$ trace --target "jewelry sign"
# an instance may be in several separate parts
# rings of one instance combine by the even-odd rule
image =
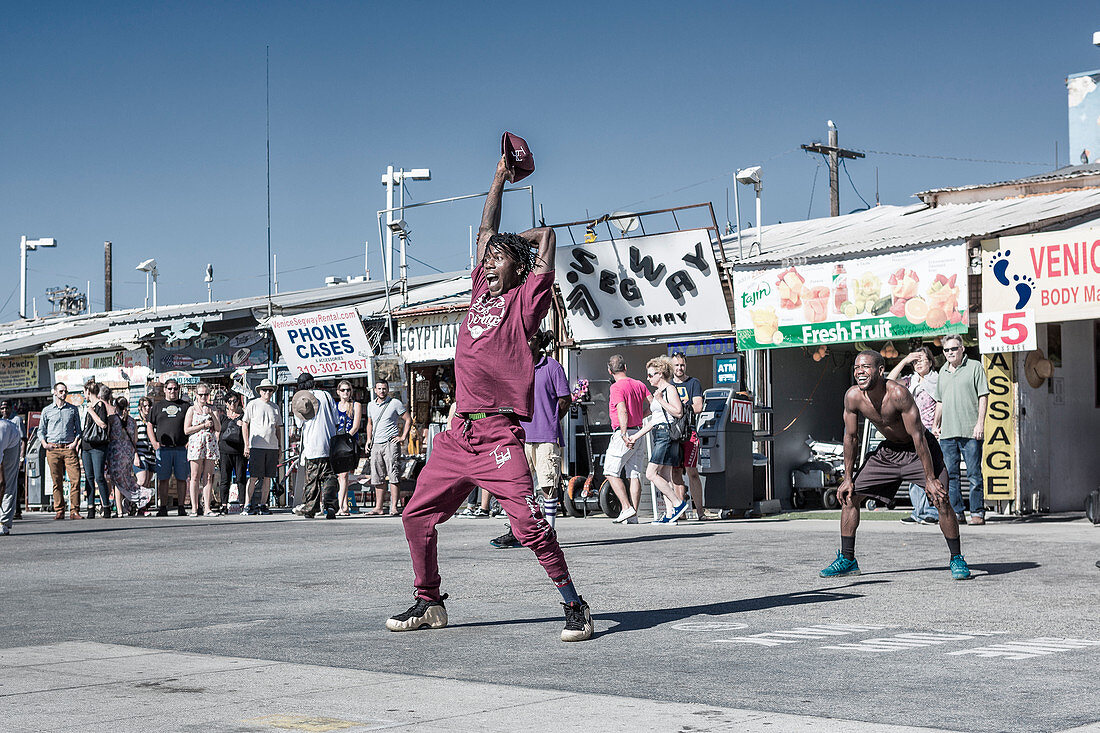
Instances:
[[[615,339],[648,338],[730,331],[732,326],[707,230],[690,230],[663,234],[592,242],[557,248],[556,279],[563,295],[568,325],[574,341],[579,344]]]

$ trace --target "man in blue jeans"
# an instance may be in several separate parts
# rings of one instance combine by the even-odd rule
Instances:
[[[168,516],[167,504],[169,483],[174,474],[176,480],[177,512],[179,516],[186,516],[185,504],[185,492],[190,470],[187,458],[186,437],[184,433],[184,418],[191,403],[182,398],[179,383],[174,379],[167,379],[164,384],[164,399],[155,403],[149,412],[147,426],[149,442],[157,454],[157,491],[159,508],[156,517]]]
[[[961,336],[953,334],[942,337],[942,344],[946,362],[939,372],[936,398],[937,402],[934,431],[939,441],[949,473],[949,499],[960,523],[964,520],[964,510],[960,482],[960,455],[965,462],[970,488],[970,525],[983,525],[985,511],[981,468],[985,418],[989,391],[985,373],[980,361],[971,360],[965,355]]]

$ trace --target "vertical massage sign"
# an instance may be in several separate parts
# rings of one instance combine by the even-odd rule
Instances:
[[[569,328],[575,342],[584,343],[613,339],[636,339],[729,331],[732,327],[708,234],[704,229],[586,243],[558,248],[556,260],[556,281],[564,299]]]
[[[735,312],[738,345],[742,350],[865,341],[881,341],[968,331],[968,301],[965,250],[961,243],[833,263],[737,272],[735,276]]]

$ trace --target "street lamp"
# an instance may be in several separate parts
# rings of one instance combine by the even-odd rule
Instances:
[[[27,314],[26,278],[27,268],[26,259],[28,250],[35,250],[40,247],[44,248],[51,247],[56,247],[57,243],[55,238],[50,238],[28,239],[25,235],[21,237],[20,251],[21,263],[21,272],[20,289],[21,295],[19,317],[26,320]]]
[[[388,216],[386,238],[385,260],[384,264],[387,280],[392,280],[392,261],[393,235],[398,231],[393,228],[394,186],[398,186],[400,191],[398,205],[401,210],[398,219],[403,221],[404,195],[404,186],[402,185],[405,180],[431,180],[430,169],[425,168],[406,170],[402,168],[395,171],[393,166],[388,166],[386,173],[382,174],[381,183],[386,189],[387,200],[386,209],[391,210]],[[406,242],[406,236],[402,239],[401,258],[401,277],[405,278]]]
[[[155,312],[157,306],[157,298],[156,289],[158,274],[156,259],[150,258],[139,264],[135,269],[146,273],[146,285],[145,308],[149,308],[150,279],[152,283],[153,308]]]
[[[756,198],[756,215],[757,243],[759,251],[762,252],[762,204],[761,200],[762,184],[762,166],[755,166],[738,170],[735,174],[735,180],[739,183],[754,186]],[[741,225],[739,214],[739,201],[738,190],[735,186],[735,215],[737,219],[739,259],[743,259]]]

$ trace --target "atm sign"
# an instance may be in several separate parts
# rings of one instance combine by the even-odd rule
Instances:
[[[752,421],[753,407],[751,401],[731,400],[730,417],[731,422],[746,425],[752,425]]]

